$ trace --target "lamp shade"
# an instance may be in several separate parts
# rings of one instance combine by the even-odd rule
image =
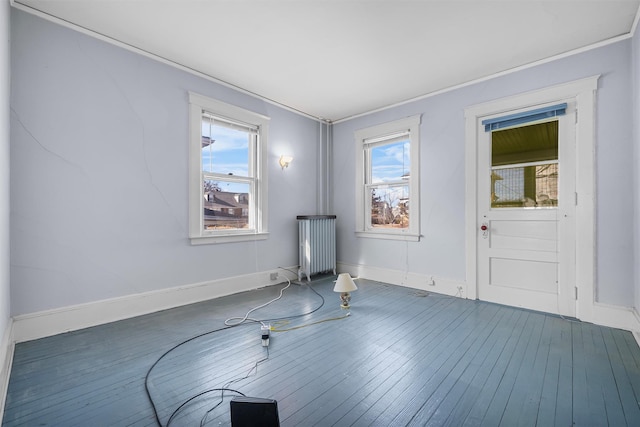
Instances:
[[[357,287],[353,280],[348,272],[339,274],[334,287],[334,292],[349,292],[357,290]]]

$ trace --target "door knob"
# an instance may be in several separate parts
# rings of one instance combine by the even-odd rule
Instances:
[[[483,223],[480,228],[482,232],[482,236],[484,239],[488,238],[489,230],[488,223]]]

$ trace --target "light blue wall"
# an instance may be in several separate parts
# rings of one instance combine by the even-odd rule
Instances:
[[[320,125],[315,121],[186,72],[14,9],[12,19],[11,175],[11,241],[12,315],[17,315],[115,297],[270,270],[298,264],[296,215],[316,213],[316,154]],[[269,239],[265,241],[199,246],[191,246],[188,239],[188,90],[200,93],[271,117],[268,167],[269,181]],[[283,152],[295,156],[295,161],[283,172],[276,162]]]
[[[635,200],[635,212],[634,216],[635,220],[634,228],[635,248],[634,256],[635,262],[635,305],[636,309],[640,309],[640,120],[638,120],[640,113],[640,34],[637,30],[632,40],[632,74],[631,78],[633,91],[633,118],[632,122],[633,126],[634,156],[634,165],[635,177],[633,189],[633,193]]]
[[[11,173],[11,308],[15,315],[244,274],[297,264],[296,215],[317,213],[316,181],[319,128],[318,123],[247,95],[13,9],[12,18]],[[464,198],[464,107],[601,73],[597,111],[597,300],[607,304],[640,306],[640,284],[634,254],[640,244],[640,227],[634,228],[634,198],[628,195],[628,183],[638,179],[638,132],[633,134],[632,104],[639,96],[637,67],[631,75],[632,56],[638,64],[638,35],[631,41],[621,42],[333,126],[333,213],[338,215],[338,256],[341,261],[461,280],[465,279]],[[187,241],[187,93],[189,89],[272,117],[269,171],[270,239],[264,242],[192,247]],[[354,130],[415,114],[423,114],[421,150],[422,241],[415,244],[354,237]],[[276,159],[284,152],[296,157],[289,169],[281,172]],[[0,296],[10,291],[0,283]],[[636,84],[633,96],[630,87],[632,79]],[[636,219],[639,198],[636,184]]]
[[[10,184],[10,110],[9,106],[10,90],[10,11],[9,2],[3,1],[0,5],[0,98],[2,102],[0,106],[0,338],[4,334],[10,321]]]
[[[635,260],[633,256],[634,240],[631,231],[634,222],[633,199],[629,193],[629,185],[634,175],[631,102],[630,79],[631,41],[625,41],[586,52],[393,108],[336,124],[333,129],[334,173],[334,209],[338,217],[338,256],[340,261],[350,264],[359,264],[465,281],[465,226],[464,109],[469,106],[520,93],[595,75],[602,74],[598,89],[596,134],[597,144],[596,160],[597,212],[597,301],[626,307],[633,304]],[[355,153],[354,130],[416,114],[422,114],[421,139],[421,231],[424,236],[419,243],[410,243],[371,239],[359,239],[354,236],[354,177]]]

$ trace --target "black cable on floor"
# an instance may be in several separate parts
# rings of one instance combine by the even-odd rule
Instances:
[[[152,365],[148,370],[145,376],[145,389],[147,396],[150,401],[157,422],[160,427],[162,427],[162,424],[159,418],[158,412],[148,387],[148,382],[151,372],[156,365],[165,357],[170,353],[176,349],[181,346],[204,336],[206,336],[216,332],[232,328],[234,326],[229,326],[218,329],[209,331],[198,335],[183,341],[164,352]]]
[[[158,411],[152,398],[148,383],[151,372],[160,361],[170,353],[181,346],[198,339],[211,334],[247,324],[246,322],[232,325],[209,331],[200,334],[183,341],[177,344],[166,351],[154,362],[148,370],[145,376],[145,390],[152,407],[156,421],[159,427],[163,427],[159,417]],[[314,313],[323,307],[325,303],[324,297],[313,288],[310,284],[306,284],[313,292],[321,298],[321,302],[319,306],[306,313],[278,318],[258,320],[250,320],[253,322],[271,322],[289,319],[293,319],[306,316]],[[187,404],[196,398],[213,391],[224,391],[224,389],[211,389],[193,396],[179,406],[172,414],[164,427],[168,426],[175,414]],[[243,394],[235,390],[230,390],[232,391]],[[283,270],[292,271],[286,269]]]
[[[209,389],[199,393],[193,396],[184,402],[172,413],[167,422],[166,427],[168,427],[174,418],[182,408],[195,399],[209,393],[216,391],[228,391],[236,393],[242,396],[246,395],[241,392],[236,390],[225,388],[212,388],[214,389]]]

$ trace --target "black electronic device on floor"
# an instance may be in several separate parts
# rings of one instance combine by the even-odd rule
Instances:
[[[277,401],[272,399],[236,396],[230,401],[231,423],[232,427],[280,427],[277,405]]]

